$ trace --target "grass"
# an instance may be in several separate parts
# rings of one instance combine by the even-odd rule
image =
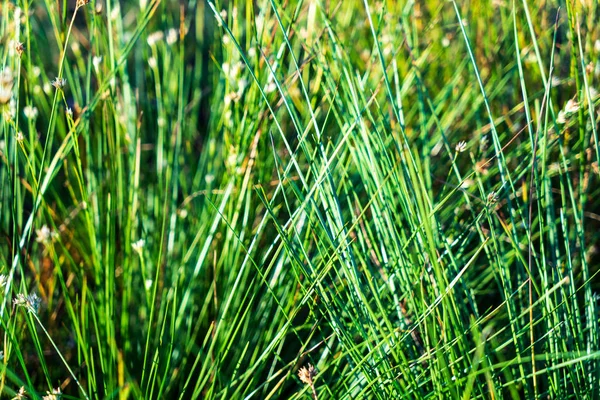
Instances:
[[[583,399],[600,397],[599,266],[600,216],[598,122],[600,63],[600,8],[594,1],[483,1],[455,2],[218,0],[60,1],[0,0],[0,333],[1,341],[0,392],[6,398],[248,398],[267,399],[536,398]]]

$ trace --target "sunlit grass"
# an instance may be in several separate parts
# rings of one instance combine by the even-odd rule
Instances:
[[[600,77],[600,10],[596,2],[517,2],[275,1],[58,1],[0,0],[0,287],[0,335],[3,339],[0,390],[5,397],[126,398],[388,399],[407,398],[594,398],[600,395],[600,347],[598,290],[600,215],[597,81]]]

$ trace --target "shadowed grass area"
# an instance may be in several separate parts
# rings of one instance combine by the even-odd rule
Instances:
[[[583,399],[600,397],[599,264],[600,217],[598,119],[600,64],[600,8],[595,1],[341,1],[215,0],[63,1],[0,0],[0,335],[1,339],[0,390],[6,398],[119,398],[294,399],[531,398]]]

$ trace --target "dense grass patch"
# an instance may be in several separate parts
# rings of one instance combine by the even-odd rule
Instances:
[[[126,398],[387,399],[412,398],[594,398],[600,396],[599,268],[600,206],[598,120],[600,65],[600,8],[596,1],[386,1],[270,0],[217,2],[213,0],[65,1],[0,0],[0,335],[1,341],[0,391],[4,397]]]

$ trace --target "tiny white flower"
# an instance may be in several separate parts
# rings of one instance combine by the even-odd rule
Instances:
[[[103,58],[101,57],[103,56],[94,56],[92,60],[92,64],[93,64],[95,70],[98,71]]]
[[[14,119],[16,115],[17,110],[16,109],[16,101],[14,97],[12,97],[9,102],[9,107],[8,111],[9,119]]]
[[[565,124],[567,121],[566,117],[566,113],[562,110],[560,111],[559,112],[556,121],[559,124]]]
[[[51,237],[51,232],[48,226],[44,224],[41,228],[36,230],[36,242],[46,244],[48,243]]]
[[[36,107],[29,105],[27,106],[25,106],[23,110],[24,115],[30,120],[34,120],[36,119],[38,115],[38,111]]]
[[[6,86],[11,86],[12,88],[13,80],[13,75],[12,71],[10,67],[5,67],[0,74],[0,84]]]
[[[274,92],[277,88],[277,84],[276,86],[275,82],[271,82],[267,84],[264,90],[265,93],[268,94]]]
[[[26,307],[29,312],[37,313],[41,300],[37,294],[33,293],[27,296],[21,293],[19,293],[13,301],[13,305],[21,307]]]
[[[236,62],[232,67],[230,72],[230,76],[232,79],[236,79],[240,74],[243,69],[245,68],[245,64],[242,62]]]
[[[139,239],[139,240],[133,243],[132,246],[133,250],[140,254],[142,253],[142,250],[145,244],[145,240],[143,239]]]
[[[19,141],[19,143],[23,142],[24,138],[24,136],[22,132],[21,131],[17,132],[17,133],[15,137],[18,143]]]
[[[73,112],[71,108],[69,107],[67,107],[66,110],[66,114],[70,117],[72,118],[73,116]]]
[[[157,62],[156,58],[152,57],[151,56],[148,60],[148,64],[150,68],[155,69],[157,66]]]
[[[562,84],[562,79],[556,76],[552,76],[551,82],[552,86],[552,87],[556,87]]]
[[[457,153],[461,153],[463,152],[467,149],[467,145],[466,141],[461,141],[455,146],[455,150]]]
[[[162,41],[164,37],[164,33],[161,31],[157,31],[149,35],[148,36],[147,41],[148,45],[152,46],[156,45],[159,41]]]
[[[225,96],[224,103],[225,107],[229,106],[232,102],[236,103],[239,98],[238,94],[235,92],[230,92]]]
[[[179,31],[177,29],[173,28],[172,28],[168,30],[167,35],[166,41],[169,46],[170,46],[176,43],[178,39],[179,35]]]
[[[576,100],[572,99],[570,99],[566,104],[564,108],[564,111],[568,114],[574,113],[578,111],[580,107],[580,105]]]
[[[50,83],[57,89],[63,89],[66,84],[66,79],[64,78],[57,77]]]
[[[60,387],[56,389],[52,389],[52,391],[47,391],[47,395],[43,396],[42,399],[45,400],[60,400],[62,397],[62,393]]]
[[[27,393],[24,387],[25,386],[22,386],[13,398],[12,400],[18,400],[25,399]]]
[[[145,282],[145,286],[146,290],[150,290],[152,286],[153,282],[152,279],[147,279]]]

